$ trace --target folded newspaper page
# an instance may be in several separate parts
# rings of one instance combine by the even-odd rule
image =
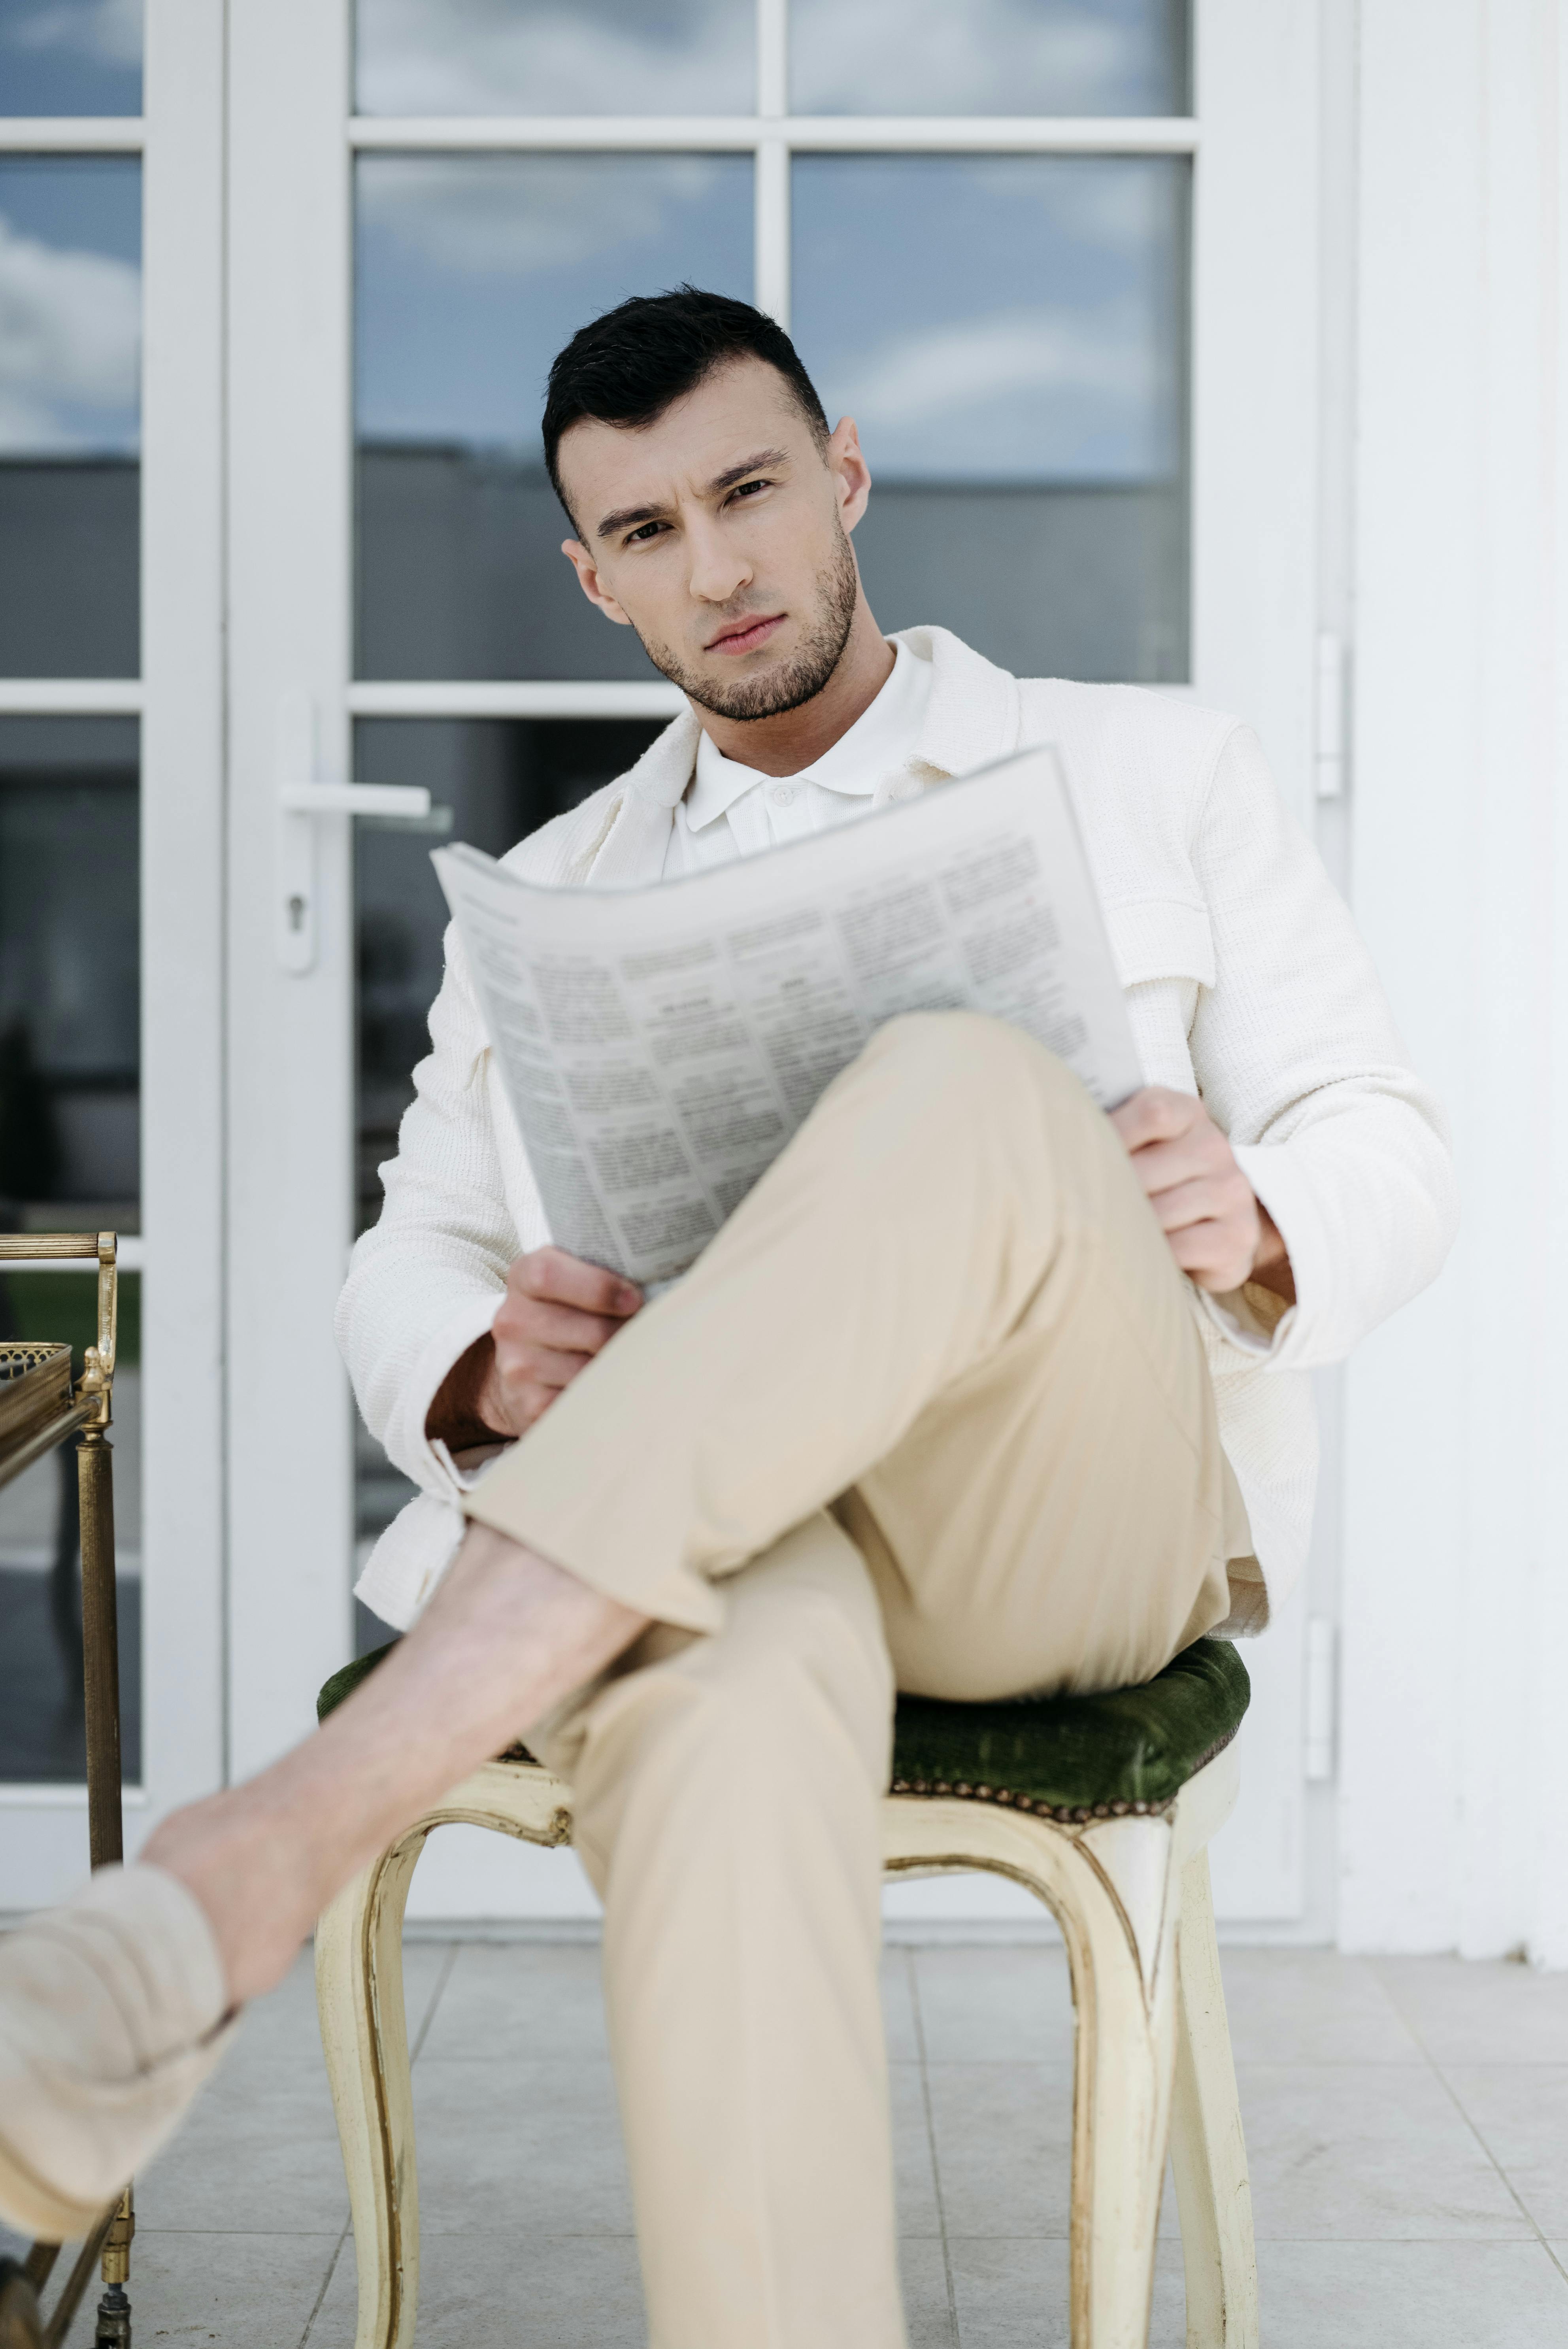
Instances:
[[[467,845],[434,851],[434,862],[466,949],[491,1041],[556,1244],[645,1286],[682,1272],[779,1154],[825,1089],[884,1021],[904,1012],[963,1008],[1018,1025],[1067,1061],[1100,1105],[1112,1108],[1143,1081],[1102,919],[1057,752],[1038,748],[822,834],[691,876],[631,888],[541,888]]]

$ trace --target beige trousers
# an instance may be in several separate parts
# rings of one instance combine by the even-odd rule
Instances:
[[[841,1079],[680,1285],[640,1314],[475,1491],[469,1511],[656,1620],[651,1631],[533,1741],[574,1787],[577,1847],[604,1904],[604,1983],[655,2349],[898,2349],[903,2339],[896,2270],[887,2090],[878,1998],[880,1799],[888,1785],[894,1688],[968,1700],[1141,1682],[1228,1611],[1226,1559],[1251,1548],[1184,1284],[1114,1131],[1064,1066],[1016,1030],[966,1014],[896,1019]]]

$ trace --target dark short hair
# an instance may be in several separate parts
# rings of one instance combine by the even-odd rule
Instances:
[[[649,424],[724,363],[749,355],[778,370],[820,441],[826,442],[830,431],[822,404],[789,336],[772,317],[743,302],[686,285],[655,295],[629,298],[580,328],[552,363],[542,425],[546,465],[557,495],[565,508],[557,460],[560,439],[575,423],[588,419],[630,429]]]

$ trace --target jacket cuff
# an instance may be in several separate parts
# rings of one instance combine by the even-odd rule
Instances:
[[[431,1441],[426,1434],[426,1420],[436,1395],[454,1364],[491,1326],[501,1299],[499,1290],[470,1293],[425,1343],[401,1389],[383,1440],[388,1459],[423,1490],[458,1505],[472,1481],[457,1467],[444,1440]]]
[[[1278,1230],[1290,1260],[1296,1301],[1291,1305],[1260,1284],[1252,1282],[1222,1297],[1201,1291],[1205,1312],[1230,1344],[1267,1368],[1299,1367],[1297,1358],[1316,1346],[1326,1315],[1331,1275],[1311,1186],[1287,1143],[1234,1146],[1234,1159]]]

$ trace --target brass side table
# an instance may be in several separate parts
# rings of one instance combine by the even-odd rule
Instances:
[[[8,1261],[95,1264],[98,1273],[97,1343],[86,1349],[84,1375],[73,1383],[70,1345],[61,1342],[0,1341],[0,1488],[74,1437],[77,1441],[80,1520],[83,1654],[89,1853],[92,1868],[123,1858],[123,1833],[116,1567],[110,1428],[118,1320],[117,1234],[0,1234],[0,1274]],[[36,2242],[23,2265],[0,2273],[0,2349],[58,2349],[76,2314],[96,2261],[105,2288],[98,2308],[94,2349],[130,2349],[130,2305],[126,2291],[135,2214],[129,2187],[86,2240],[53,2312],[45,2319],[37,2302],[57,2261],[59,2245]]]

